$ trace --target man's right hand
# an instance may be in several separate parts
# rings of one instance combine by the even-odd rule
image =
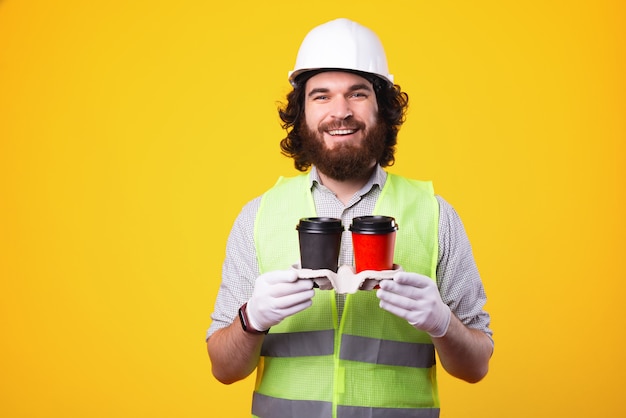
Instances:
[[[314,293],[312,280],[299,280],[295,271],[291,270],[284,271],[274,271],[262,274],[256,280],[253,294],[247,304],[247,314],[250,325],[256,330],[264,331],[277,324],[287,317],[295,314],[311,306]]]

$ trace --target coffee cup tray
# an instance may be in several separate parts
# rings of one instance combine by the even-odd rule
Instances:
[[[401,266],[394,264],[392,270],[367,270],[356,273],[354,266],[343,265],[339,267],[337,272],[327,269],[320,269],[316,270],[312,269],[301,268],[299,264],[293,264],[292,269],[296,271],[299,279],[312,279],[321,290],[329,290],[334,289],[338,294],[355,293],[359,290],[372,290],[383,280],[392,279],[395,273],[399,271],[403,271]]]

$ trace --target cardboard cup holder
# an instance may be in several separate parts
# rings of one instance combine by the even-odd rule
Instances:
[[[290,267],[296,271],[299,279],[310,279],[314,281],[321,290],[329,290],[334,289],[338,294],[355,293],[359,290],[371,290],[375,288],[381,280],[385,280],[392,279],[395,273],[403,270],[401,266],[394,264],[392,270],[367,270],[356,273],[354,266],[343,265],[339,267],[337,272],[327,269],[321,269],[317,270],[300,268],[300,264],[295,264]]]

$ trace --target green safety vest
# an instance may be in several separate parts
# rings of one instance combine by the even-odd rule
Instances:
[[[264,418],[429,417],[439,417],[439,400],[437,391],[434,347],[428,334],[417,330],[406,321],[380,308],[375,291],[361,291],[347,295],[342,316],[339,325],[334,290],[316,290],[312,306],[272,327],[262,346],[252,407],[252,416]],[[438,254],[438,206],[431,183],[411,180],[389,173],[373,214],[393,216],[399,224],[393,260],[405,270],[422,274],[435,280]],[[280,178],[275,186],[263,195],[255,223],[255,242],[260,272],[287,269],[299,260],[298,236],[295,227],[301,217],[316,216],[308,174],[290,178]]]

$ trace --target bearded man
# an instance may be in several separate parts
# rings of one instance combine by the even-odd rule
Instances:
[[[252,415],[258,417],[438,417],[440,408],[436,380],[435,349],[447,373],[469,382],[479,382],[486,374],[493,347],[490,317],[484,309],[486,297],[462,223],[453,208],[432,190],[432,183],[406,179],[383,170],[393,163],[398,130],[404,121],[408,98],[388,73],[386,56],[378,37],[367,28],[346,19],[337,19],[314,28],[304,39],[289,79],[293,87],[279,113],[288,136],[281,141],[282,152],[293,159],[296,169],[305,173],[291,178],[281,178],[274,187],[245,206],[235,222],[228,241],[221,285],[206,340],[214,376],[226,385],[241,380],[257,369],[257,383],[253,394]],[[398,232],[394,262],[403,267],[389,280],[381,280],[377,290],[362,290],[347,295],[314,287],[314,281],[302,279],[291,265],[298,261],[298,238],[294,228],[299,218],[315,216],[341,219],[346,228],[355,217],[374,214],[392,215],[402,227]],[[353,250],[350,232],[343,233],[338,264],[353,265]]]

